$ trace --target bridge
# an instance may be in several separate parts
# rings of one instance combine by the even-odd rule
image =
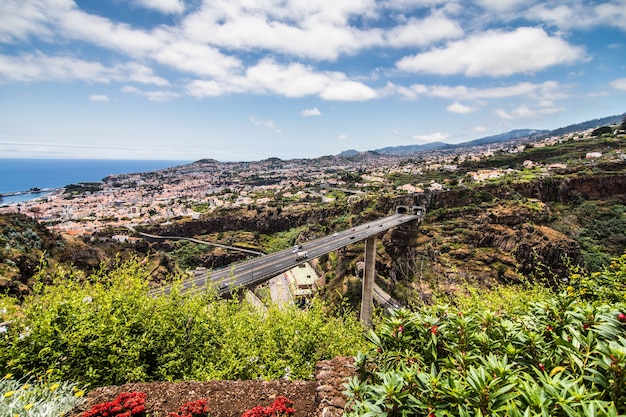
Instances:
[[[269,254],[262,255],[248,260],[236,263],[228,267],[211,270],[210,274],[198,274],[191,278],[182,282],[179,287],[182,292],[193,292],[202,290],[207,284],[214,284],[220,296],[227,296],[242,288],[253,288],[284,272],[293,268],[300,264],[357,242],[365,241],[365,262],[363,278],[363,286],[361,320],[367,327],[371,326],[372,302],[374,287],[376,246],[376,236],[400,225],[421,219],[426,212],[422,206],[407,207],[398,207],[395,214],[370,222],[366,223],[313,240],[305,242],[296,249],[288,249]],[[164,293],[169,293],[171,286],[165,286],[153,291],[153,294]],[[145,237],[154,238],[183,239],[181,237],[169,237],[144,234]],[[199,243],[212,244],[195,239],[185,238]]]

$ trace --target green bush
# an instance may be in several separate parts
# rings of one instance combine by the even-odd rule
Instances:
[[[406,415],[451,416],[615,416],[626,413],[626,295],[623,290],[626,265],[625,256],[616,260],[603,273],[602,280],[572,276],[572,285],[560,294],[544,301],[531,303],[524,309],[492,311],[478,306],[462,310],[440,306],[425,308],[418,311],[397,310],[370,334],[371,349],[356,356],[357,375],[346,382],[346,392],[350,400],[346,408],[346,416],[402,416]],[[587,291],[591,291],[596,295],[590,300]]]
[[[74,381],[92,386],[117,385],[132,381],[173,380],[312,378],[315,361],[341,355],[351,355],[364,346],[360,323],[352,316],[337,317],[326,314],[324,305],[314,301],[307,310],[271,308],[263,315],[247,305],[233,300],[220,300],[210,293],[200,291],[189,294],[180,294],[175,287],[172,293],[151,297],[148,290],[149,274],[138,261],[132,260],[95,277],[93,282],[85,283],[71,277],[71,272],[58,271],[53,285],[41,288],[40,293],[25,300],[14,322],[0,338],[0,371],[20,376],[29,374],[40,375],[53,368],[59,380]]]

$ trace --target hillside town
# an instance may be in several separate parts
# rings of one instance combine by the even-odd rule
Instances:
[[[515,141],[463,148],[426,152],[410,156],[385,155],[368,152],[349,157],[331,156],[308,160],[300,159],[285,161],[275,158],[254,162],[232,162],[226,163],[205,159],[188,164],[148,173],[127,173],[107,176],[100,183],[76,184],[55,191],[39,199],[0,206],[0,213],[22,213],[37,219],[56,231],[73,235],[89,235],[104,228],[130,225],[164,223],[185,217],[196,219],[203,213],[225,209],[261,207],[274,204],[279,200],[286,204],[331,203],[335,190],[355,198],[364,193],[386,191],[398,194],[445,190],[453,185],[446,179],[466,161],[478,161],[499,154],[520,154],[527,147],[541,148],[568,141],[579,141],[589,139],[593,129],[531,141],[527,138]],[[464,182],[479,183],[526,171],[532,171],[533,175],[548,176],[557,171],[567,169],[569,164],[582,164],[600,161],[624,161],[626,156],[622,149],[612,149],[609,153],[591,152],[585,155],[585,160],[544,164],[527,159],[518,167],[483,169],[467,172],[453,186],[462,186]],[[405,176],[425,180],[398,184],[391,178]],[[434,180],[432,173],[441,173]]]

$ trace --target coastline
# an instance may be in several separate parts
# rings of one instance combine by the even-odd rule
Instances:
[[[47,194],[56,192],[70,184],[76,184],[86,182],[99,182],[111,175],[128,175],[132,173],[152,172],[162,170],[187,163],[186,161],[150,160],[104,160],[82,159],[44,159],[0,158],[0,206],[8,206],[44,198]]]
[[[35,191],[32,190],[3,193],[0,194],[0,206],[4,207],[21,203],[35,200],[44,198],[58,193],[64,188],[45,188]]]

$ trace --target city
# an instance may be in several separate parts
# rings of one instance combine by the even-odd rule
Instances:
[[[43,198],[0,207],[0,213],[22,213],[37,219],[57,232],[85,236],[106,228],[115,228],[130,224],[156,224],[187,217],[193,220],[208,212],[246,207],[258,208],[283,202],[283,209],[314,203],[330,203],[335,199],[333,189],[354,198],[369,193],[387,192],[401,194],[443,190],[451,186],[446,178],[456,171],[464,161],[479,161],[499,153],[522,153],[527,145],[527,141],[488,145],[450,151],[435,151],[408,157],[365,153],[354,157],[329,156],[311,160],[303,159],[284,161],[274,158],[256,162],[238,162],[222,163],[212,160],[200,160],[190,164],[148,173],[112,175],[95,184],[80,184],[54,192]],[[553,171],[567,169],[566,163],[541,165],[526,159],[521,167],[482,169],[467,172],[455,185],[462,185],[463,181],[478,183],[513,174],[523,169],[534,169],[547,176]],[[593,128],[584,131],[534,140],[530,146],[537,148],[553,145],[568,140],[582,140],[590,137]],[[431,180],[395,185],[391,178],[395,176],[425,177],[432,172],[449,172],[439,176],[442,180]],[[586,158],[624,160],[625,156],[621,149],[614,149],[610,155],[590,154]]]

